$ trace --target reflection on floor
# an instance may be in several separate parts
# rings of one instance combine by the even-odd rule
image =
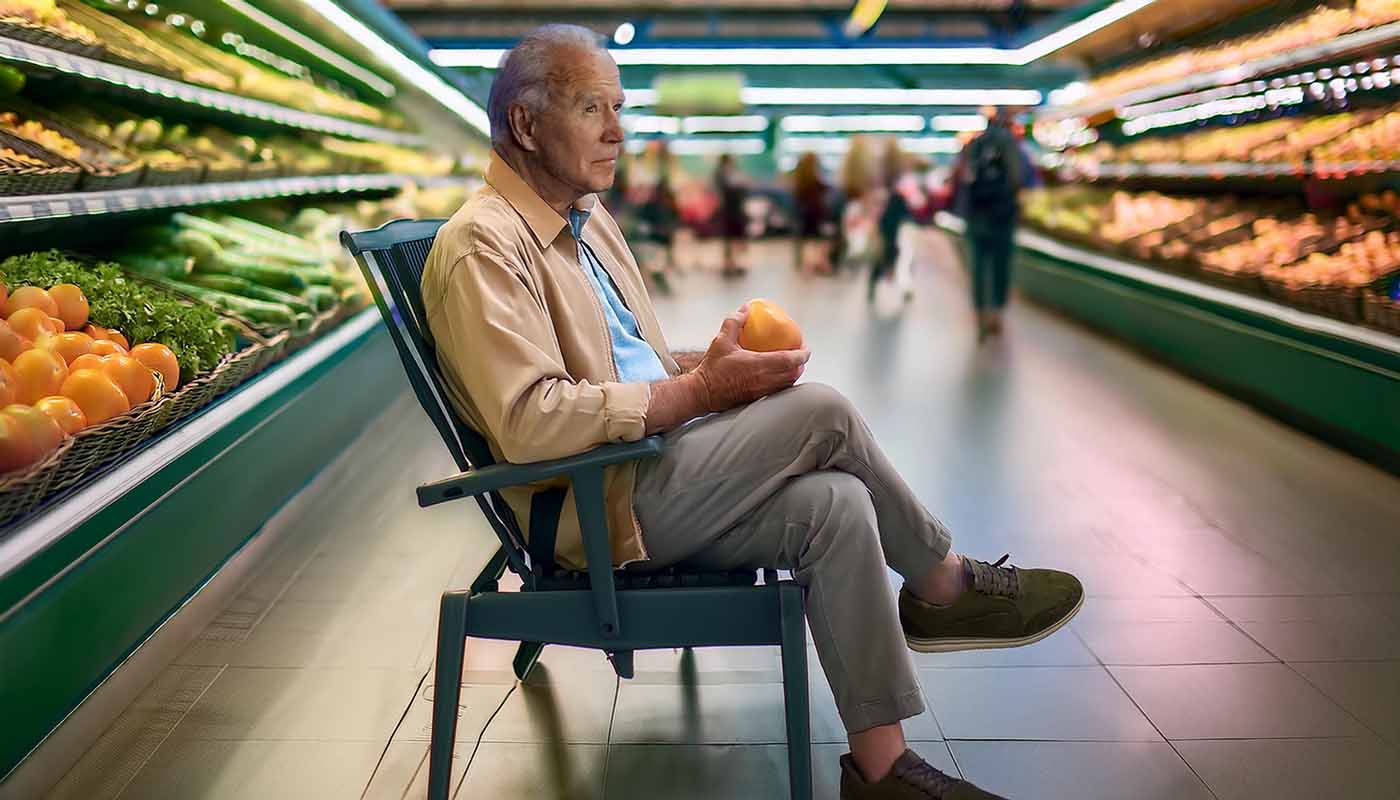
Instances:
[[[1019,564],[1052,564],[1079,573],[1091,597],[1074,625],[1032,648],[984,653],[915,656],[931,710],[906,727],[914,748],[940,766],[1014,798],[1396,798],[1400,786],[1400,482],[1041,309],[1017,307],[1004,340],[977,346],[952,249],[932,241],[910,304],[888,287],[870,308],[859,276],[801,279],[790,270],[791,245],[760,245],[751,276],[730,282],[702,270],[675,277],[676,295],[657,300],[672,348],[703,347],[725,313],[752,295],[778,299],[804,327],[815,354],[806,380],[830,382],[852,397],[917,492],[957,532],[959,549],[986,559],[1008,551]],[[435,602],[442,587],[466,584],[492,547],[492,536],[472,506],[415,507],[412,486],[450,471],[435,434],[406,395],[286,513],[297,532],[226,612],[159,678],[52,793],[56,798],[410,798],[424,796]],[[510,645],[470,642],[455,774],[462,798],[780,798],[787,792],[777,652],[763,648],[638,654],[636,680],[619,682],[598,653],[551,647],[527,686],[512,681]],[[837,756],[846,749],[828,687],[812,658],[818,797],[836,798]],[[392,482],[382,493],[364,489],[388,475]]]

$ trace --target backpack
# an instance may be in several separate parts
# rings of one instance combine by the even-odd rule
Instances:
[[[1017,154],[1015,140],[1008,136],[999,136],[989,132],[971,143],[965,178],[970,211],[981,216],[1000,218],[1010,218],[1016,214],[1016,194],[1018,182],[1015,175]]]

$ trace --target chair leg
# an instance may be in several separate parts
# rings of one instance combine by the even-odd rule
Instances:
[[[513,661],[514,674],[521,682],[525,681],[540,657],[545,644],[536,642],[521,642]]]
[[[634,658],[634,651],[630,650],[621,650],[617,651],[609,651],[608,656],[617,675],[623,679],[631,679],[635,677]]]
[[[445,591],[441,600],[435,670],[430,752],[428,800],[447,800],[450,790],[452,761],[457,723],[467,624],[468,591]]]
[[[791,793],[792,800],[811,800],[813,792],[806,640],[804,624],[804,599],[802,587],[790,581],[777,584],[780,599],[782,642],[781,646]]]

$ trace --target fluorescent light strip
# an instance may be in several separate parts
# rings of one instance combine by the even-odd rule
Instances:
[[[727,153],[734,155],[758,155],[765,152],[765,144],[761,139],[749,138],[676,138],[666,142],[670,153],[674,155],[715,155]],[[627,140],[624,146],[629,153],[635,154],[644,152],[649,143],[647,140]]]
[[[866,132],[920,132],[924,130],[925,121],[922,116],[909,114],[888,114],[886,115],[849,115],[841,116],[805,115],[793,115],[782,118],[780,122],[780,130],[789,133]]]
[[[222,0],[225,4],[274,33],[349,75],[353,76],[386,97],[394,97],[397,91],[395,86],[377,75],[361,67],[260,10],[241,0]]]
[[[933,130],[945,132],[980,132],[987,128],[987,119],[978,113],[971,115],[936,115],[931,118],[930,123]]]
[[[676,135],[680,133],[680,120],[675,117],[665,116],[638,115],[634,116],[623,116],[622,121],[624,129],[629,133],[646,134],[659,134]]]
[[[702,116],[686,117],[681,119],[681,127],[684,133],[688,134],[704,132],[746,132],[753,133],[765,131],[769,125],[769,121],[767,117],[760,115],[735,115],[733,116]]]
[[[1262,94],[1215,100],[1185,108],[1137,117],[1124,122],[1122,128],[1124,135],[1133,136],[1155,129],[1180,125],[1226,115],[1245,113],[1283,105],[1295,105],[1303,102],[1305,91],[1300,87],[1290,87],[1279,90],[1270,90]]]
[[[332,0],[300,0],[303,4],[368,48],[374,56],[403,76],[407,82],[426,92],[441,104],[484,134],[489,134],[489,118],[484,110],[464,94],[439,77],[412,60],[360,21],[346,12]]]
[[[870,106],[919,105],[979,106],[984,105],[1015,106],[1033,106],[1041,103],[1042,95],[1038,90],[1014,89],[892,89],[870,88],[778,88],[746,87],[741,92],[741,100],[748,105],[848,105]]]
[[[1157,0],[1121,0],[1104,9],[1019,48],[1007,49],[986,47],[944,48],[625,48],[609,50],[619,66],[694,66],[751,65],[755,66],[958,65],[970,64],[1023,66],[1056,51],[1152,4]],[[505,51],[500,49],[441,48],[430,51],[430,57],[438,66],[495,69]]]
[[[844,154],[850,147],[851,137],[836,136],[830,137],[796,137],[784,139],[780,145],[784,154],[791,154],[811,152],[821,155],[835,155]],[[906,152],[931,153],[959,153],[963,145],[954,137],[908,137],[899,139],[900,148]]]
[[[920,137],[918,138],[901,138],[899,142],[900,148],[907,152],[930,154],[955,154],[960,152],[963,145],[954,137]]]

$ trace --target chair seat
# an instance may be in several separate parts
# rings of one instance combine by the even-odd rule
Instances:
[[[756,584],[759,572],[752,569],[729,571],[703,571],[675,567],[664,570],[644,573],[616,570],[613,574],[617,590],[633,590],[679,588],[703,588],[733,586],[751,586]],[[588,573],[559,570],[550,575],[537,579],[536,589],[548,591],[567,590],[588,590],[590,586]]]

